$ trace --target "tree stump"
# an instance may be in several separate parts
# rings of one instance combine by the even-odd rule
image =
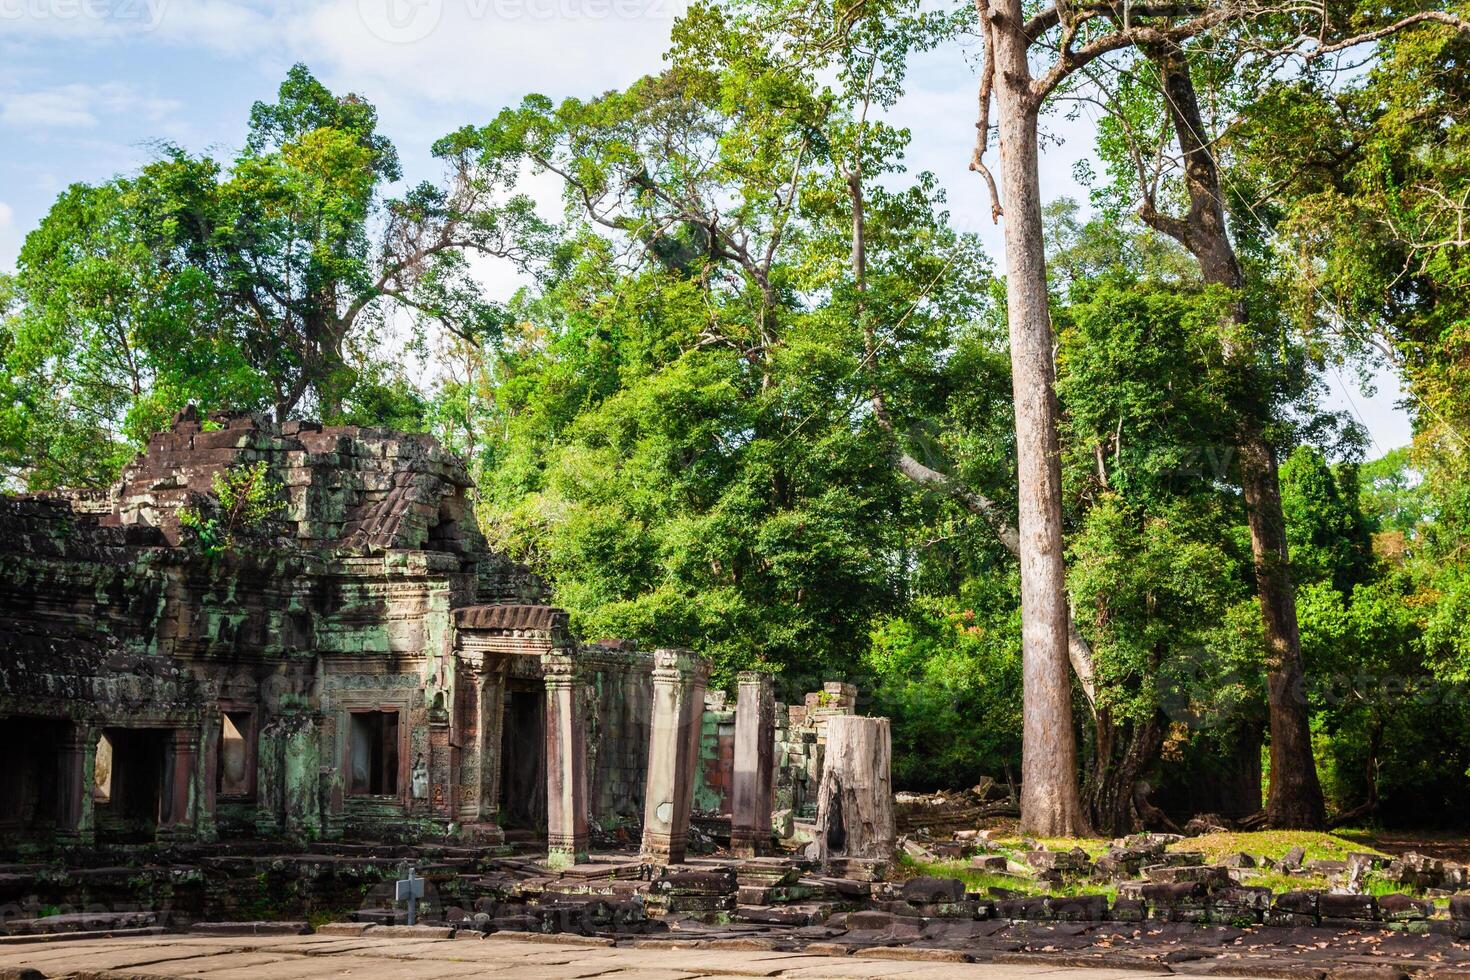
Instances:
[[[876,859],[890,859],[897,844],[891,782],[891,735],[889,719],[837,715],[827,721],[825,762],[818,792],[817,841],[823,859],[842,857]]]

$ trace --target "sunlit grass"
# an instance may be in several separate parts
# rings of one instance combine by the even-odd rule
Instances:
[[[1185,839],[1169,846],[1169,851],[1202,853],[1206,863],[1215,864],[1238,852],[1279,862],[1294,847],[1304,848],[1304,861],[1345,860],[1350,853],[1368,853],[1389,857],[1370,843],[1372,839],[1366,831],[1346,830],[1333,833],[1305,831],[1265,831],[1211,834]],[[985,894],[993,887],[1024,896],[1052,894],[1069,896],[1106,894],[1111,902],[1116,899],[1116,885],[1087,879],[1069,880],[1057,886],[1025,876],[999,873],[973,868],[964,859],[921,861],[902,854],[897,871],[900,878],[927,876],[961,879],[969,892]],[[1028,839],[1008,835],[979,845],[984,852],[1001,854],[1018,861],[1038,844],[1046,850],[1065,851],[1080,847],[1093,860],[1106,852],[1112,842],[1099,838],[1058,838]],[[1291,891],[1328,889],[1333,884],[1325,875],[1287,875],[1276,869],[1249,869],[1241,876],[1243,884],[1266,887],[1277,893]],[[1414,890],[1369,871],[1360,883],[1363,891],[1376,896],[1402,892],[1414,894]]]
[[[1329,833],[1309,831],[1267,831],[1231,833],[1218,833],[1189,838],[1170,846],[1173,851],[1201,851],[1209,863],[1219,862],[1229,855],[1242,852],[1254,856],[1264,856],[1279,862],[1292,848],[1300,846],[1305,850],[1305,860],[1345,860],[1350,852],[1383,854],[1365,842],[1348,839],[1346,833]]]
[[[1110,902],[1116,899],[1116,889],[1114,885],[1085,880],[1055,885],[1025,877],[991,872],[973,868],[965,860],[918,861],[906,855],[900,855],[898,860],[899,878],[905,879],[921,876],[958,879],[964,882],[967,891],[987,895],[993,887],[1025,897],[1044,895],[1076,896],[1104,894]]]

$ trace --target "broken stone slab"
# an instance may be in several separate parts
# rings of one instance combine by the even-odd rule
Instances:
[[[905,855],[916,861],[932,863],[938,861],[938,856],[928,849],[912,839],[905,838],[900,845]]]
[[[359,922],[333,922],[324,924],[315,930],[316,935],[322,935],[356,937],[360,936],[373,927],[373,923]]]
[[[1162,833],[1145,833],[1126,836],[1120,840],[1114,841],[1114,845],[1129,848],[1145,848],[1161,853],[1170,845],[1177,843],[1185,839],[1183,835]]]
[[[803,927],[825,922],[831,913],[832,906],[827,904],[801,904],[776,907],[737,905],[734,918],[739,921],[760,924],[791,927]]]
[[[1225,918],[1231,918],[1237,916],[1250,916],[1259,922],[1271,907],[1273,894],[1270,888],[1259,886],[1235,886],[1213,892],[1210,896],[1210,902],[1215,911]]]
[[[1350,852],[1347,856],[1347,862],[1350,870],[1355,867],[1365,870],[1380,870],[1388,865],[1389,859],[1381,855],[1364,852]]]
[[[307,921],[248,921],[246,922],[194,922],[187,928],[190,933],[213,935],[307,935],[313,932]]]
[[[1429,919],[1434,913],[1434,906],[1432,902],[1416,899],[1404,894],[1390,894],[1377,898],[1378,911],[1385,921],[1402,922]]]
[[[738,886],[735,874],[730,871],[693,871],[681,870],[668,872],[652,883],[651,891],[660,894],[690,896],[708,896],[734,894]]]
[[[883,881],[887,878],[891,869],[889,862],[881,859],[844,857],[832,857],[827,863],[827,869],[830,877],[869,882]]]
[[[1242,852],[1236,852],[1227,856],[1220,862],[1223,867],[1230,869],[1254,869],[1257,865],[1256,859],[1249,854]]]
[[[968,963],[973,961],[970,955],[960,950],[937,948],[898,946],[879,946],[861,949],[857,954],[863,957],[903,961]]]
[[[1214,887],[1228,887],[1232,882],[1228,869],[1220,866],[1202,865],[1184,865],[1180,866],[1162,865],[1156,865],[1143,868],[1143,873],[1150,882],[1161,883],[1195,882]]]
[[[1091,869],[1091,862],[1086,853],[1079,848],[1068,851],[1035,850],[1024,853],[1024,860],[1027,866],[1038,871],[1059,871],[1081,874]]]
[[[1207,899],[1208,891],[1204,883],[1199,881],[1183,881],[1179,882],[1152,882],[1142,886],[1142,897],[1147,906],[1149,918],[1172,922],[1185,922],[1204,921],[1207,917]]]
[[[902,900],[884,903],[883,909],[899,916],[928,920],[939,919],[953,919],[974,920],[989,915],[990,905],[975,899],[963,899],[954,902],[915,903]]]
[[[373,927],[365,935],[375,938],[399,938],[429,940],[453,938],[455,929],[449,927],[418,925],[386,925]]]
[[[732,867],[737,883],[743,886],[754,886],[771,887],[793,883],[800,878],[800,868],[790,861],[773,858],[759,858],[742,861]]]
[[[1446,878],[1445,864],[1442,860],[1413,852],[1408,852],[1391,862],[1384,873],[1390,880],[1413,887],[1424,889],[1442,886]]]
[[[1282,858],[1279,863],[1279,867],[1284,871],[1292,871],[1300,868],[1305,860],[1305,849],[1299,845],[1290,849]]]
[[[159,925],[159,916],[154,911],[139,912],[94,912],[68,913],[36,918],[13,919],[4,923],[5,932],[9,934],[32,934],[67,933],[85,931],[144,928]]]
[[[1007,859],[1004,855],[996,854],[978,854],[971,858],[969,865],[972,869],[994,872],[1005,872],[1007,868]]]
[[[955,903],[963,900],[965,893],[964,883],[958,879],[946,878],[920,877],[904,883],[899,896],[905,901],[916,904],[941,903]]]

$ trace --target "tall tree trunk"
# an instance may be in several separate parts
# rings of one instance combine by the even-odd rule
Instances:
[[[1266,405],[1242,405],[1239,412],[1235,440],[1266,640],[1271,746],[1271,781],[1267,807],[1268,822],[1277,827],[1312,828],[1325,826],[1325,806],[1312,752],[1294,588],[1290,571],[1275,452],[1263,433]],[[1245,280],[1227,231],[1218,166],[1204,136],[1204,123],[1184,53],[1175,46],[1150,46],[1143,49],[1161,72],[1164,94],[1184,160],[1191,209],[1184,220],[1159,214],[1147,200],[1140,215],[1147,224],[1179,241],[1198,259],[1205,282],[1240,291]],[[1228,338],[1224,343],[1224,356],[1239,377],[1241,393],[1250,391],[1255,357],[1250,346]],[[1247,312],[1242,298],[1231,312],[1236,326],[1247,327]]]
[[[1046,279],[1038,163],[1038,100],[1032,96],[1021,0],[992,0],[982,13],[992,37],[1001,160],[1000,192],[1004,207],[1008,317],[1017,446],[1019,494],[1018,522],[1021,581],[1024,709],[1022,752],[1021,828],[1039,836],[1075,836],[1087,833],[1078,784],[1068,656],[1069,610],[1065,585],[1059,447],[1053,354],[1053,336]]]

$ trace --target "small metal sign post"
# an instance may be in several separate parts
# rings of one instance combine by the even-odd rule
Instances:
[[[407,901],[407,921],[409,926],[416,925],[416,901],[424,897],[424,879],[415,876],[414,869],[411,865],[408,870],[408,878],[395,882],[395,902]]]

